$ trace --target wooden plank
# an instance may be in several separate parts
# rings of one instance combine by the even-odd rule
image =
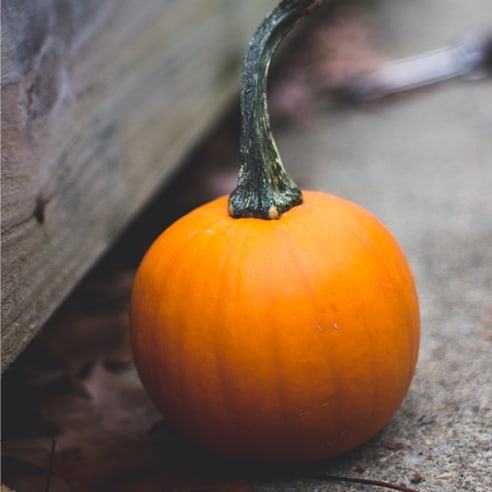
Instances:
[[[240,0],[208,0],[196,1],[148,0],[142,3],[130,0],[66,1],[61,8],[50,2],[4,0],[2,5],[2,370],[7,367],[82,277],[147,201],[181,160],[186,152],[237,93],[242,58],[248,38],[263,14],[277,2],[244,2]]]

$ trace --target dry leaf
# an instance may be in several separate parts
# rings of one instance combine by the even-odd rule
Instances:
[[[90,398],[85,398],[75,393],[55,395],[39,400],[37,410],[43,418],[56,424],[60,431],[56,438],[56,448],[53,464],[54,472],[82,490],[96,490],[101,486],[142,465],[146,465],[162,458],[162,452],[155,447],[146,432],[156,420],[162,418],[147,397],[139,383],[128,383],[115,376],[98,364],[86,382],[86,387]],[[48,469],[50,461],[51,440],[43,437],[6,440],[2,454],[25,460]]]
[[[380,445],[389,450],[390,450],[394,451],[399,450],[405,447],[404,443],[395,441],[394,441],[385,440],[380,442]]]
[[[88,398],[75,393],[49,395],[37,402],[35,409],[42,418],[54,423],[60,431],[56,438],[56,446],[51,457],[52,440],[46,437],[7,439],[3,444],[3,455],[18,460],[23,460],[43,470],[52,469],[54,475],[66,481],[75,491],[134,492],[198,491],[213,490],[218,492],[239,491],[248,491],[248,483],[232,478],[216,467],[213,471],[219,478],[210,474],[212,459],[195,448],[166,425],[162,417],[148,398],[134,372],[115,375],[98,363],[85,382]],[[36,485],[46,477],[46,473],[38,474]],[[55,488],[49,492],[59,492]]]

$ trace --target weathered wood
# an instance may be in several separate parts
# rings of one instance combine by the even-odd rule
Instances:
[[[33,0],[3,0],[2,6],[2,366],[7,367],[70,291],[177,165],[185,153],[237,92],[241,63],[247,40],[262,16],[275,2],[246,2],[239,0],[211,0],[193,1],[149,0],[142,2],[119,0],[44,2]]]

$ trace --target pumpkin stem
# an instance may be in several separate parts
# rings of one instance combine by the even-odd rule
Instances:
[[[292,180],[287,176],[271,131],[267,102],[267,79],[270,62],[277,47],[286,34],[308,14],[321,4],[321,0],[282,0],[264,19],[251,38],[244,59],[241,87],[240,103],[241,107],[240,162],[238,185],[229,197],[229,214],[234,218],[249,217],[265,219],[277,219],[286,211],[302,202],[302,192]]]

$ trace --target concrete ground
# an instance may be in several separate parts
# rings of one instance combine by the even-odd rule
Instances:
[[[286,166],[304,188],[316,188],[346,197],[364,206],[381,219],[396,236],[406,253],[415,275],[421,302],[422,335],[418,368],[408,396],[391,422],[375,440],[323,468],[332,475],[376,479],[405,484],[420,491],[475,492],[492,490],[492,149],[492,85],[490,78],[479,81],[452,81],[407,95],[358,107],[332,109],[318,114],[303,127],[290,128],[277,133],[277,141]],[[431,0],[412,2],[401,0],[385,0],[377,3],[376,14],[383,46],[397,58],[439,47],[453,41],[468,31],[492,26],[492,13],[489,0]],[[376,487],[345,483],[300,481],[256,482],[257,492],[383,490]]]

